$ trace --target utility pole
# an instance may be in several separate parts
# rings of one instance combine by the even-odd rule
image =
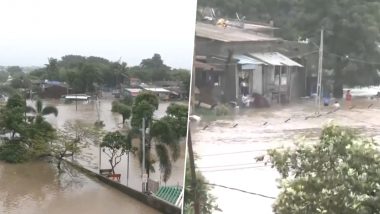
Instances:
[[[128,149],[128,151],[127,155],[128,153],[127,158],[127,186],[128,188],[129,177],[129,173],[130,163],[129,158],[130,152]]]
[[[146,167],[145,162],[145,118],[142,118],[142,151],[143,155],[142,162],[142,180],[143,178],[142,186],[142,190],[145,194],[146,190],[146,182],[145,180],[146,178],[145,165]]]
[[[192,144],[190,128],[188,125],[188,130],[187,137],[188,135],[187,146],[188,152],[190,165],[191,175],[191,185],[194,197],[193,199],[194,201],[193,205],[194,207],[194,214],[200,214],[200,205],[197,194],[197,183],[195,169],[194,156]]]
[[[318,109],[317,113],[320,114],[321,102],[322,81],[323,65],[323,55],[324,37],[324,30],[322,27],[321,32],[321,34],[319,52],[319,57],[318,72],[317,85],[317,89],[316,104]]]

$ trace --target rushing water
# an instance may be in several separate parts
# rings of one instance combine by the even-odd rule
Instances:
[[[350,110],[343,105],[343,109],[334,113],[311,119],[305,119],[306,116],[313,114],[315,110],[313,101],[305,101],[285,106],[280,106],[264,109],[241,110],[233,120],[221,120],[210,122],[202,122],[198,124],[192,124],[194,149],[198,158],[196,162],[199,169],[209,182],[261,194],[275,198],[279,192],[276,180],[279,176],[277,171],[262,162],[256,163],[255,157],[264,155],[268,149],[294,145],[295,141],[301,141],[304,136],[307,142],[315,142],[318,138],[321,128],[330,121],[336,124],[360,129],[365,136],[372,137],[380,143],[380,101],[361,98],[353,99],[354,108]],[[268,214],[272,213],[272,205],[275,200],[217,187],[211,192],[218,198],[217,202],[224,213],[253,213]],[[332,107],[321,107],[323,113],[330,111]],[[203,130],[205,124],[209,125],[207,129]]]
[[[147,213],[152,214],[159,212],[120,192],[103,184],[91,179],[72,169],[67,168],[67,172],[59,175],[54,165],[40,161],[21,164],[7,164],[0,161],[0,213],[5,214],[57,214],[76,213],[101,214],[110,213],[119,214],[130,213],[143,214]]]

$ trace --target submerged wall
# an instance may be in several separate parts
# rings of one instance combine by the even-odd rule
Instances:
[[[68,161],[64,161],[67,163],[78,170],[90,177],[96,178],[100,181],[122,192],[147,205],[148,206],[153,208],[163,213],[172,214],[179,214],[181,213],[181,209],[165,201],[159,199],[153,196],[147,195],[119,183],[111,180],[103,176],[85,168],[75,163]]]

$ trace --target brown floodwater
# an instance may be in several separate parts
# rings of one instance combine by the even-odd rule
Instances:
[[[47,120],[57,128],[62,128],[66,121],[74,122],[78,120],[83,123],[91,125],[94,124],[98,117],[96,104],[93,102],[79,102],[77,107],[75,103],[69,104],[65,104],[57,100],[50,100],[49,103],[56,106],[59,111],[58,117],[54,117],[53,115],[47,116]],[[115,169],[116,173],[121,173],[121,183],[140,191],[142,188],[142,174],[140,164],[138,157],[131,154],[130,156],[129,171],[129,176],[127,176],[128,167],[127,160],[127,156],[123,156],[120,164]],[[121,115],[111,112],[112,104],[112,99],[108,98],[100,100],[100,118],[105,124],[104,130],[109,131],[115,131],[123,128]],[[98,171],[99,167],[99,147],[95,145],[89,145],[87,148],[83,149],[82,154],[76,155],[75,160],[76,161],[85,167],[93,171]],[[181,147],[181,154],[179,158],[173,165],[172,173],[166,184],[169,185],[178,185],[183,186],[185,154],[185,142],[183,139],[180,143]],[[165,115],[165,111],[170,104],[169,102],[160,103],[158,110],[155,113],[155,117],[159,118]],[[150,174],[150,178],[164,184],[161,180],[161,175],[159,171],[158,162],[155,166],[156,172]],[[102,152],[101,157],[101,169],[109,168],[108,158],[105,153]]]
[[[100,183],[94,181],[74,171],[58,176],[54,165],[44,162],[38,162],[13,165],[0,162],[0,213],[15,214],[80,213],[102,214],[107,213],[159,213],[128,196]],[[77,121],[89,125],[93,125],[98,117],[97,108],[95,102],[82,102],[66,104],[59,100],[48,100],[43,103],[57,106],[59,113],[57,117],[50,115],[45,117],[55,128],[62,128],[66,121],[75,123]],[[129,176],[127,176],[127,160],[126,155],[115,169],[116,173],[121,173],[121,183],[125,184],[134,189],[141,191],[142,183],[141,168],[137,156],[130,155]],[[111,112],[112,98],[105,98],[100,101],[100,118],[105,124],[104,130],[109,131],[115,131],[123,128],[120,115]],[[99,166],[99,147],[96,145],[90,145],[79,154],[75,156],[74,160],[94,172],[98,172]],[[185,151],[185,144],[183,140],[181,143],[181,156],[173,165],[172,175],[166,184],[183,186]],[[165,112],[170,103],[160,103],[159,108],[155,113],[155,117],[159,118],[165,115]],[[151,178],[158,181],[162,184],[158,164],[155,164],[156,172],[151,174]],[[102,153],[101,169],[109,168],[108,160],[106,155]],[[29,100],[27,104],[32,105],[36,103]]]
[[[314,142],[318,140],[321,128],[329,122],[344,126],[348,126],[360,130],[366,137],[371,137],[380,142],[380,101],[364,99],[354,99],[353,103],[356,107],[350,110],[343,105],[343,109],[331,114],[325,115],[332,107],[321,107],[323,116],[305,120],[305,117],[313,114],[315,110],[314,101],[304,101],[284,106],[277,106],[267,109],[259,109],[239,110],[233,119],[219,120],[210,122],[204,121],[192,124],[192,128],[194,148],[197,158],[196,163],[199,169],[209,182],[261,194],[275,198],[279,192],[276,180],[279,176],[278,172],[262,162],[256,163],[254,158],[265,154],[268,149],[273,148],[294,146],[294,142]],[[217,202],[223,211],[222,213],[252,213],[269,214],[273,213],[272,206],[275,200],[217,187],[211,191],[218,198]],[[209,125],[207,129],[203,130],[205,124]]]
[[[43,161],[38,161],[22,164],[8,164],[0,161],[0,213],[5,214],[57,214],[76,213],[103,214],[107,213],[122,214],[127,213],[154,214],[159,212],[120,192],[103,184],[89,178],[71,168],[67,168],[65,173],[59,174],[54,165],[48,163]]]

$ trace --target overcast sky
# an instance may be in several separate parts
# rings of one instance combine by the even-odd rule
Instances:
[[[138,65],[142,59],[152,57],[154,53],[160,53],[167,66],[191,69],[194,38],[196,0],[0,0],[0,65],[40,66],[46,64],[48,57],[60,58],[65,55],[71,54],[87,56],[97,56],[106,58],[116,62],[120,57],[130,65]]]

